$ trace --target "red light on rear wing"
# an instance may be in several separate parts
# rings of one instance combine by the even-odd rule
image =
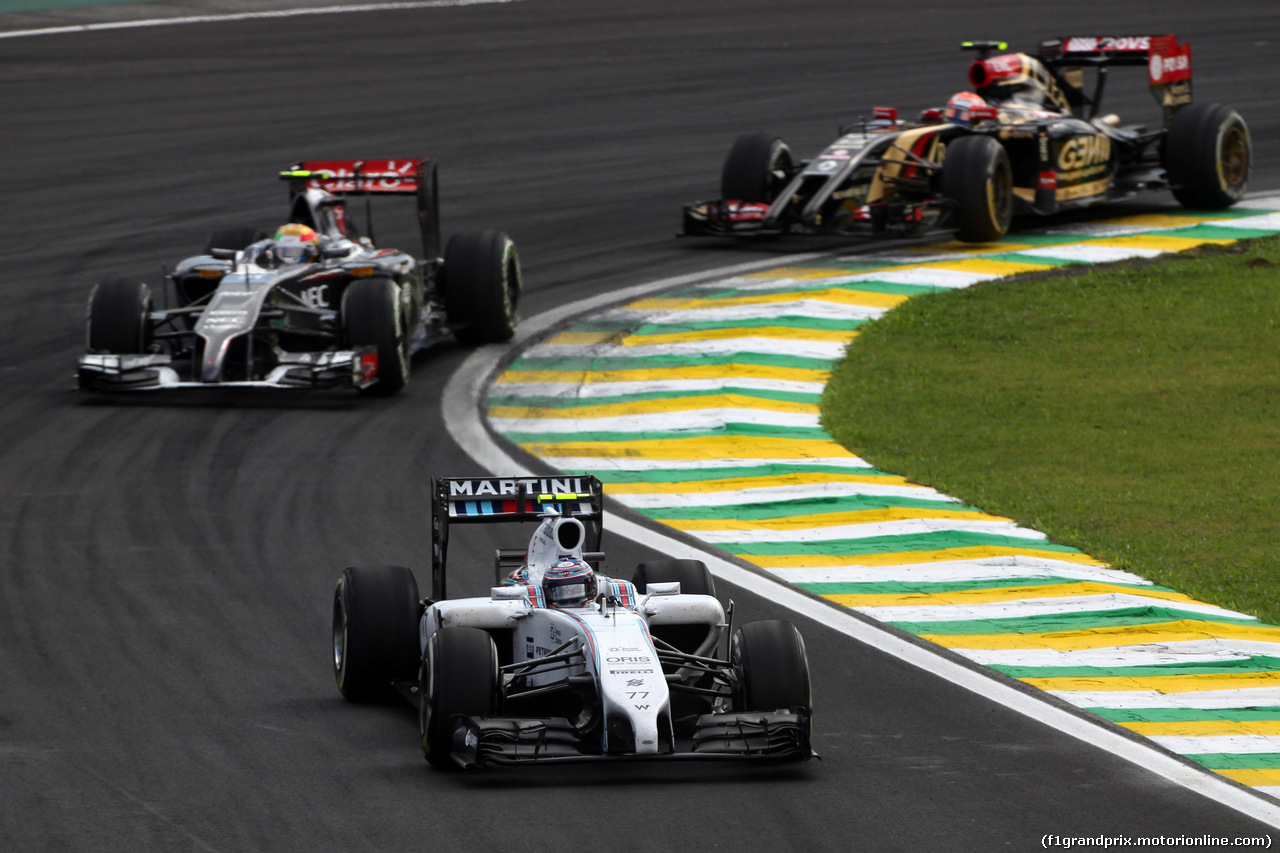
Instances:
[[[295,188],[319,188],[335,194],[415,194],[419,189],[425,159],[373,159],[369,160],[315,160],[296,163],[281,173],[281,178],[295,183]]]
[[[898,112],[896,107],[890,107],[878,106],[873,108],[873,115],[874,119],[883,120],[894,122],[898,121]]]

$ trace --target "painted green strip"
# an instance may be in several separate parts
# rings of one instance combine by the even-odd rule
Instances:
[[[889,622],[894,626],[913,634],[924,635],[954,636],[976,634],[1013,634],[1046,633],[1146,625],[1170,621],[1191,620],[1209,623],[1256,625],[1258,621],[1250,619],[1207,616],[1202,613],[1179,610],[1175,607],[1162,607],[1152,606],[1023,617],[963,621]]]
[[[1198,661],[1159,665],[1112,667],[1079,666],[1073,667],[1050,667],[990,665],[990,668],[1017,679],[1066,677],[1075,678],[1106,677],[1128,677],[1139,678],[1191,674],[1201,675],[1232,674],[1247,672],[1272,672],[1280,669],[1280,658],[1258,656],[1232,661]]]
[[[993,255],[983,255],[982,259],[1024,264],[1035,264],[1043,266],[1056,267],[1087,264],[1088,261],[1026,255],[1018,252],[1012,252]]]
[[[604,483],[695,483],[699,481],[765,477],[781,478],[814,474],[833,474],[854,477],[897,477],[878,469],[836,466],[770,464],[760,466],[726,467],[722,468],[712,467],[693,469],[657,469],[628,471],[594,470],[567,471],[566,473],[596,474]],[[779,487],[787,484],[778,482]]]
[[[1216,721],[1247,722],[1280,720],[1280,705],[1270,707],[1209,709],[1183,708],[1127,708],[1121,709],[1099,708],[1088,708],[1084,709],[1117,723],[1144,722],[1179,722]]]
[[[705,397],[732,395],[757,399],[809,404],[820,404],[821,395],[763,389],[727,387],[687,391],[647,392],[624,395],[592,397],[514,396],[490,396],[487,401],[491,407],[503,406],[571,409],[575,408],[603,406],[654,400]]]
[[[1078,550],[1042,539],[1036,539],[960,531],[937,531],[925,533],[815,542],[726,543],[719,546],[735,555],[770,556],[797,555],[831,556],[854,556],[868,554],[903,553],[983,546],[1015,548],[1078,554]]]
[[[1242,754],[1228,753],[1204,753],[1200,754],[1187,754],[1182,756],[1207,768],[1219,770],[1234,769],[1275,769],[1280,768],[1280,753],[1246,753]]]
[[[1053,577],[1019,578],[1012,577],[967,581],[921,582],[844,582],[800,583],[795,584],[818,595],[918,594],[927,595],[941,593],[1008,588],[1091,583],[1073,578]],[[1139,584],[1127,584],[1108,581],[1108,586],[1123,587],[1143,591],[1156,590],[1174,592],[1164,587]]]
[[[633,432],[566,432],[544,433],[506,432],[503,436],[518,444],[560,444],[590,442],[614,444],[624,444],[637,441],[676,440],[704,438],[723,438],[727,436],[763,436],[784,438],[794,440],[820,440],[831,441],[830,435],[820,428],[784,427],[746,423],[729,422],[721,429],[702,431],[684,431],[676,432],[660,430]]]
[[[952,501],[869,495],[850,495],[838,497],[821,497],[783,500],[777,503],[754,503],[706,507],[694,506],[666,508],[652,511],[656,517],[669,520],[712,518],[732,518],[752,521],[886,509],[914,509],[965,512],[980,514],[982,510]]]
[[[752,365],[823,371],[829,371],[835,362],[830,359],[809,358],[782,354],[745,352],[747,353],[599,357],[523,356],[515,360],[508,369],[508,374],[525,370],[542,371],[548,370],[602,373],[627,370],[655,370],[664,369],[677,371],[683,368],[734,365]]]
[[[1197,224],[1197,225],[1161,232],[1161,236],[1213,240],[1228,240],[1235,241],[1252,238],[1272,236],[1277,233],[1275,229],[1252,229],[1236,227],[1225,227],[1208,224]]]

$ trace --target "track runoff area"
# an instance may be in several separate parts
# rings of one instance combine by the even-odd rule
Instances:
[[[610,498],[685,536],[676,538],[616,517],[610,531],[668,553],[688,554],[688,536],[706,545],[703,557],[717,577],[765,595],[801,613],[1273,825],[1280,820],[1280,628],[1162,587],[931,489],[876,469],[835,442],[819,425],[819,402],[826,378],[859,327],[916,294],[1071,264],[1103,263],[1280,233],[1280,197],[1271,194],[1210,215],[1176,210],[1018,234],[981,247],[952,243],[845,256],[804,254],[656,282],[557,309],[521,325],[516,359],[503,367],[500,347],[476,353],[454,377],[445,395],[446,421],[455,440],[489,470],[527,473],[472,420],[487,407],[491,429],[558,470],[600,476]],[[1073,713],[1015,684],[1032,686],[1086,713]],[[967,666],[938,647],[981,666]],[[889,625],[919,639],[881,629]]]

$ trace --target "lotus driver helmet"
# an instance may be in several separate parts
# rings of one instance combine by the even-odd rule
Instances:
[[[543,579],[543,591],[547,604],[556,607],[572,607],[579,606],[594,599],[597,593],[597,584],[594,571],[587,563],[579,559],[560,559],[545,571]]]
[[[315,230],[305,225],[297,223],[287,223],[279,228],[274,237],[275,251],[277,258],[284,264],[296,264],[314,261],[318,255],[318,236]]]
[[[966,91],[957,93],[951,97],[944,110],[944,120],[949,123],[965,126],[970,126],[972,122],[971,112],[973,108],[987,105],[986,101],[976,93]]]

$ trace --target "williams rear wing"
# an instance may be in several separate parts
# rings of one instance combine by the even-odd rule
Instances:
[[[554,509],[564,517],[576,518],[583,523],[588,535],[587,548],[597,553],[600,549],[603,520],[603,486],[595,476],[533,477],[435,478],[432,484],[432,600],[446,599],[445,569],[450,525],[484,523],[537,521],[546,509]]]
[[[1192,102],[1191,48],[1189,43],[1179,44],[1176,35],[1153,36],[1071,36],[1041,42],[1039,54],[1046,65],[1056,70],[1095,66],[1099,71],[1099,79],[1093,102],[1095,113],[1100,100],[1107,67],[1114,66],[1145,66],[1148,70],[1148,82],[1153,95],[1164,111],[1166,126],[1177,109]]]
[[[377,159],[373,160],[318,160],[298,161],[281,173],[281,178],[289,182],[291,198],[308,189],[322,189],[337,197],[356,196],[410,195],[416,197],[417,211],[423,246],[423,260],[430,262],[440,257],[441,247],[436,162],[429,159]]]

